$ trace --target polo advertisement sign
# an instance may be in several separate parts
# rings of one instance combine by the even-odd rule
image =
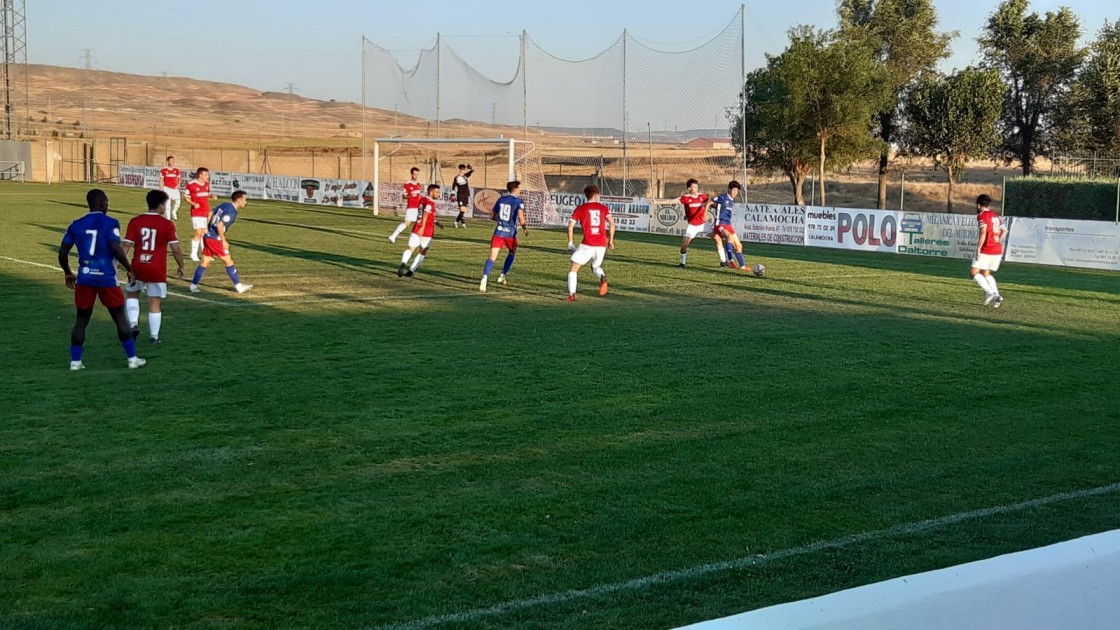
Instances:
[[[836,216],[836,236],[835,247],[844,249],[893,253],[898,251],[899,213],[894,211],[834,209]]]
[[[898,253],[960,259],[972,259],[975,254],[978,235],[978,226],[976,216],[971,214],[919,213],[907,212],[902,214],[899,224],[899,236]]]

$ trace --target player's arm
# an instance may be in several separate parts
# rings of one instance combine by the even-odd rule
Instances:
[[[571,251],[575,249],[574,242],[574,227],[576,223],[575,219],[570,219],[568,223],[567,229],[568,243],[568,250]]]
[[[223,249],[228,250],[228,243],[225,235],[226,231],[226,227],[223,221],[219,220],[216,221],[215,228],[223,245]]]
[[[109,245],[110,250],[114,258],[121,267],[126,273],[130,283],[136,279],[131,265],[120,241],[110,240]]]
[[[976,247],[976,257],[979,258],[983,245],[986,241],[986,238],[988,230],[988,224],[981,222],[979,226],[978,240]]]
[[[608,249],[614,249],[615,223],[611,214],[607,214],[605,218],[608,225]]]
[[[76,277],[71,270],[69,259],[69,254],[73,247],[73,243],[69,241],[69,233],[68,231],[58,249],[58,263],[64,273],[66,287],[73,289],[75,285]]]
[[[527,236],[528,233],[528,228],[526,218],[526,214],[524,206],[522,205],[518,214],[518,218],[520,226],[523,231]]]
[[[473,167],[469,164],[467,166],[467,170],[464,174],[464,177],[469,178],[474,172],[474,171]]]
[[[177,277],[182,280],[184,276],[184,260],[182,252],[178,242],[177,241],[169,243],[169,244],[178,268],[177,271]]]

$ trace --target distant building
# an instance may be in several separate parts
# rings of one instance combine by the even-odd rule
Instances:
[[[694,139],[684,144],[684,148],[697,149],[731,149],[732,147],[730,138],[703,137]]]

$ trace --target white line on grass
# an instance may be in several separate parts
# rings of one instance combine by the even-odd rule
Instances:
[[[699,578],[713,574],[765,565],[777,561],[872,541],[926,532],[969,521],[1046,506],[1066,501],[1110,494],[1120,491],[1120,482],[1093,488],[1061,493],[1017,503],[961,512],[933,519],[923,520],[786,549],[716,563],[704,564],[629,580],[505,602],[488,607],[429,617],[377,627],[381,630],[411,630],[451,623],[470,623],[485,618],[541,606],[560,604],[626,591],[638,591],[653,586]]]
[[[0,256],[0,259],[21,263],[38,267],[56,270],[61,272],[61,268],[56,265],[49,265],[31,261],[24,260],[13,258],[6,256]]]

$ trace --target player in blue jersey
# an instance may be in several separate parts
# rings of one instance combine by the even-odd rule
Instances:
[[[716,225],[711,235],[716,244],[717,248],[726,247],[729,264],[732,268],[737,267],[745,271],[748,270],[742,251],[742,244],[732,225],[733,211],[736,199],[741,189],[739,181],[732,180],[728,185],[728,191],[715,198],[712,203],[716,211]]]
[[[199,292],[199,284],[208,266],[213,258],[219,258],[225,265],[226,271],[238,293],[243,293],[253,288],[252,284],[243,284],[240,280],[238,272],[229,253],[229,246],[226,235],[236,220],[239,212],[248,204],[246,192],[238,190],[231,195],[231,201],[220,204],[212,213],[208,222],[208,230],[203,239],[203,255],[199,267],[195,270],[189,290],[193,293]]]
[[[522,228],[527,236],[528,232],[525,216],[524,201],[519,197],[521,183],[515,180],[506,183],[507,192],[497,200],[491,212],[491,220],[497,222],[492,238],[489,257],[485,264],[479,292],[486,293],[488,279],[500,250],[504,247],[509,250],[497,282],[503,285],[507,283],[506,276],[513,265],[518,245],[518,228]]]
[[[82,360],[86,330],[92,318],[95,301],[99,299],[108,310],[117,328],[118,336],[128,358],[128,368],[133,369],[141,367],[147,362],[136,355],[135,343],[125,308],[125,298],[117,282],[115,261],[126,271],[129,282],[134,281],[134,273],[121,244],[120,225],[118,221],[108,216],[109,198],[102,190],[92,189],[86,195],[89,212],[69,226],[64,235],[58,251],[58,262],[64,272],[66,286],[75,291],[76,320],[71,335],[71,370],[80,370],[86,368]],[[69,256],[72,249],[77,251],[79,266],[76,276],[71,270]]]

